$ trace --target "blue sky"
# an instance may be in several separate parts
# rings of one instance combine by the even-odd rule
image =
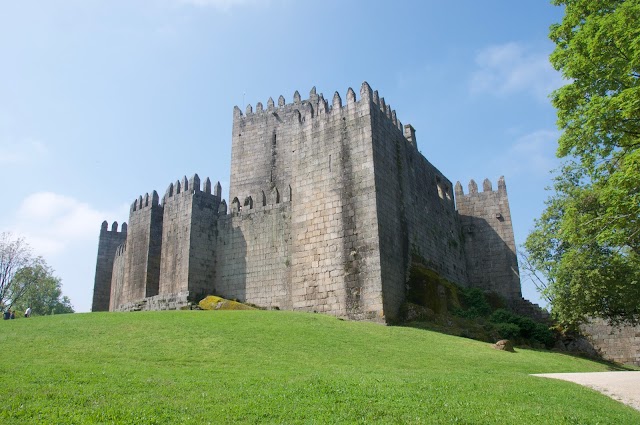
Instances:
[[[563,82],[547,61],[553,45],[547,38],[549,25],[562,19],[562,9],[540,0],[379,1],[351,0],[296,1],[286,0],[72,0],[47,1],[23,0],[0,5],[0,173],[4,195],[0,210],[0,229],[24,236],[37,254],[44,256],[62,280],[64,291],[78,311],[90,311],[100,222],[127,221],[129,204],[138,196],[154,189],[162,194],[170,182],[195,173],[222,182],[224,195],[228,190],[233,105],[254,104],[282,94],[289,103],[297,89],[304,98],[314,86],[329,99],[336,90],[344,99],[349,86],[357,90],[365,79],[396,111],[401,122],[415,126],[419,150],[454,182],[482,181],[487,176],[495,185],[499,176],[505,175],[517,244],[522,244],[544,206],[551,170],[559,164],[554,155],[558,136],[548,94]],[[539,301],[532,283],[523,281],[524,297]]]

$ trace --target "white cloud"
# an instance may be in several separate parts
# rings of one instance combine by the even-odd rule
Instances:
[[[512,42],[501,45],[490,46],[481,50],[476,57],[477,68],[471,76],[470,89],[473,94],[488,93],[503,96],[519,92],[526,92],[541,100],[546,100],[551,92],[562,85],[563,81],[559,73],[553,69],[548,59],[549,52],[534,51],[519,43]]]
[[[242,6],[250,4],[264,4],[268,2],[268,0],[178,0],[182,3],[202,7],[212,7],[220,10],[227,11],[234,7],[238,6]]]
[[[43,256],[46,262],[53,267],[55,275],[62,279],[63,287],[63,294],[70,297],[76,311],[85,312],[91,310],[91,304],[96,256],[100,227],[103,220],[108,219],[110,223],[115,219],[121,220],[128,218],[129,207],[126,203],[108,210],[99,210],[86,203],[65,195],[49,192],[39,192],[29,195],[21,201],[8,227],[0,230],[9,231],[24,238],[33,249],[33,254]]]
[[[69,247],[78,243],[91,242],[95,245],[101,222],[106,218],[117,217],[126,217],[128,206],[123,205],[111,211],[99,211],[87,204],[70,197],[50,192],[39,192],[27,196],[21,203],[17,211],[12,231],[24,236],[37,253],[44,256],[61,254]]]
[[[42,142],[35,140],[28,139],[18,143],[8,146],[0,146],[0,165],[4,166],[19,165],[23,165],[37,161],[47,156],[48,150]]]
[[[497,160],[505,173],[511,176],[522,175],[533,177],[548,177],[550,171],[557,167],[559,163],[555,156],[555,151],[557,147],[557,141],[559,137],[559,133],[554,130],[538,130],[536,131],[519,137],[511,147]]]

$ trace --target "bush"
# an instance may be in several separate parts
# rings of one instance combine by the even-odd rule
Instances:
[[[491,312],[491,307],[486,298],[486,294],[481,290],[477,288],[460,289],[460,296],[461,306],[452,309],[452,313],[457,316],[468,319],[473,319],[488,316]]]
[[[533,332],[532,338],[542,343],[549,348],[553,346],[555,342],[555,338],[552,331],[545,325],[540,323],[536,323],[536,327]]]
[[[513,337],[519,337],[525,339],[531,339],[543,344],[548,347],[552,346],[554,342],[554,338],[552,333],[546,325],[536,322],[530,318],[518,315],[504,309],[498,309],[490,316],[489,321],[495,324],[495,328],[498,333],[513,331],[514,327],[509,327],[505,328],[505,325],[514,325],[520,330]]]
[[[510,311],[505,309],[499,309],[494,311],[489,318],[489,321],[495,323],[514,323],[515,321],[516,315]]]
[[[485,297],[485,293],[481,289],[475,288],[467,288],[461,292],[462,303],[466,309],[466,317],[472,318],[477,317],[483,317],[489,315],[491,312],[491,308]]]
[[[521,330],[519,326],[515,324],[511,323],[495,323],[494,327],[500,339],[514,339],[519,337]]]

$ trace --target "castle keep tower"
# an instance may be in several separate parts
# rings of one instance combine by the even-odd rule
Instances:
[[[209,178],[201,188],[198,176],[171,184],[160,203],[155,193],[140,199],[132,206],[126,243],[98,257],[95,293],[102,293],[101,286],[111,285],[110,310],[177,308],[204,295],[213,294],[267,307],[323,312],[347,318],[380,321],[394,319],[406,297],[406,282],[411,265],[418,261],[442,278],[465,287],[471,285],[498,292],[508,299],[521,297],[512,227],[504,181],[500,179],[498,191],[494,192],[486,180],[484,192],[464,195],[458,183],[454,194],[452,182],[418,152],[414,127],[401,124],[394,109],[365,82],[358,93],[349,88],[344,99],[336,92],[329,101],[313,87],[306,100],[296,91],[290,104],[283,97],[247,107],[244,112],[234,107],[230,188],[230,204],[222,199],[219,183],[212,192]],[[105,305],[94,302],[94,311]]]

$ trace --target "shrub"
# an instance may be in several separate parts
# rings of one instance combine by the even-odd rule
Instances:
[[[514,325],[518,327],[519,333],[513,337],[521,337],[519,338],[534,340],[548,347],[552,346],[555,340],[552,332],[545,324],[539,323],[527,317],[521,316],[504,309],[498,309],[490,316],[489,321],[495,324],[496,331],[500,334],[500,329],[504,328],[504,325]]]
[[[494,327],[498,335],[502,339],[514,339],[519,337],[521,330],[519,326],[515,324],[511,323],[495,323]]]
[[[542,343],[549,348],[553,346],[555,342],[555,338],[553,332],[549,328],[549,327],[541,323],[537,323],[532,335],[532,338]]]
[[[505,309],[499,309],[494,311],[489,318],[489,321],[495,323],[514,323],[516,315],[510,311]]]
[[[461,291],[462,299],[462,303],[466,309],[463,317],[471,318],[488,316],[491,312],[491,308],[485,297],[485,293],[481,289],[475,288],[468,288]]]

